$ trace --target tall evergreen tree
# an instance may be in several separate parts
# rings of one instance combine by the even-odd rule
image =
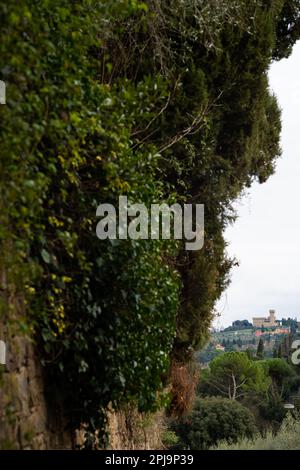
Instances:
[[[264,357],[264,342],[262,338],[260,338],[258,345],[257,351],[256,355],[258,359],[263,359]]]

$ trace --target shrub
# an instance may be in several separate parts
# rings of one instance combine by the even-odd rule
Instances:
[[[161,438],[164,448],[168,449],[169,448],[173,447],[178,444],[179,438],[174,431],[168,430],[166,430],[162,433]]]
[[[179,423],[174,425],[174,429],[180,438],[180,446],[186,449],[197,450],[207,449],[221,440],[225,440],[230,443],[237,442],[240,438],[253,436],[257,431],[253,417],[249,410],[239,403],[235,401],[223,398],[213,397],[203,399],[198,399],[193,412]]]
[[[283,422],[280,429],[276,435],[272,431],[268,431],[264,437],[257,435],[253,438],[243,438],[236,443],[231,445],[226,442],[219,443],[215,450],[300,450],[300,416],[296,415],[288,414]]]

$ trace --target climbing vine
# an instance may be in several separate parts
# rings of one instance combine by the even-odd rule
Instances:
[[[71,426],[75,428],[84,423],[89,435],[105,427],[105,411],[109,405],[119,409],[125,402],[133,402],[144,412],[168,403],[163,388],[171,354],[187,361],[207,337],[215,302],[226,286],[232,261],[227,259],[223,230],[234,217],[231,203],[255,178],[262,182],[272,174],[279,149],[280,115],[276,101],[268,89],[267,68],[275,54],[287,55],[297,36],[298,18],[294,18],[294,34],[288,34],[280,12],[287,9],[286,2],[194,0],[190,2],[150,0],[77,1],[61,0],[12,1],[0,4],[2,21],[1,60],[1,79],[7,83],[7,104],[0,107],[1,129],[0,192],[0,260],[3,272],[1,305],[2,316],[11,322],[13,307],[12,298],[18,295],[24,304],[24,315],[14,318],[21,332],[34,340],[54,397],[63,402]],[[205,247],[201,253],[186,254],[178,243],[161,240],[98,240],[96,236],[96,207],[103,202],[118,205],[118,197],[125,194],[134,202],[152,203],[195,202],[204,203],[206,212]],[[278,22],[283,44],[276,34]],[[298,10],[288,9],[290,15]]]

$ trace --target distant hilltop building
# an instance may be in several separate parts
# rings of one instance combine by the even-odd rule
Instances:
[[[280,326],[280,321],[278,320],[276,320],[275,314],[275,310],[270,310],[269,313],[269,317],[265,318],[266,317],[257,317],[253,318],[253,326],[256,328],[264,328],[262,327],[269,328],[276,327]]]

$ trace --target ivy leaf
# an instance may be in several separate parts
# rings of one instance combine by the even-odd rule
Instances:
[[[42,249],[41,252],[41,256],[44,262],[48,264],[50,263],[50,255],[48,251],[44,249]]]

